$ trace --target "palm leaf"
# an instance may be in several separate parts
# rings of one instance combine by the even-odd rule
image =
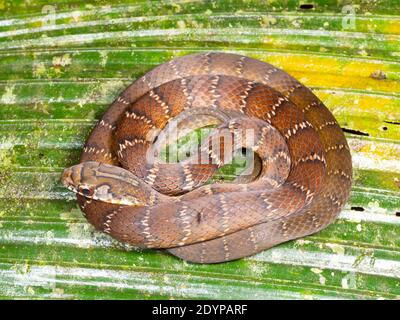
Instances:
[[[290,0],[246,1],[89,1],[58,0],[0,1],[0,298],[144,299],[199,298],[244,299],[248,298],[311,299],[334,298],[367,299],[400,297],[400,125],[400,15],[400,6],[397,0],[352,1],[354,6],[346,9],[331,0],[302,1]],[[127,84],[155,66],[177,56],[211,50],[236,52],[269,62],[285,70],[311,88],[328,106],[346,132],[354,160],[354,184],[349,202],[337,222],[317,234],[284,244],[252,257],[218,265],[191,265],[160,251],[139,251],[120,245],[107,236],[94,231],[82,216],[72,193],[61,186],[59,178],[62,169],[77,162],[86,136],[108,105]],[[356,13],[354,26],[348,11],[353,8]]]

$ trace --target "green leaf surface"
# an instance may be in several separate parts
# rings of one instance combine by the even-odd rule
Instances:
[[[297,0],[239,1],[128,1],[18,0],[14,1],[0,0],[0,298],[57,299],[184,299],[192,298],[225,299],[327,299],[334,298],[357,299],[400,299],[400,5],[397,0],[351,1],[355,14],[355,23],[350,29],[345,26],[349,16],[343,8],[347,1],[320,0],[308,1],[314,7],[308,10],[299,6],[306,2]],[[249,258],[217,265],[191,264],[157,250],[140,250],[120,244],[93,229],[83,217],[72,194],[59,183],[61,170],[78,161],[85,139],[96,122],[119,92],[135,79],[157,65],[177,56],[211,50],[241,53],[271,63],[285,70],[311,88],[322,99],[344,128],[351,130],[346,133],[353,157],[354,181],[350,200],[336,222],[317,234],[281,245]],[[222,170],[217,178],[230,178],[230,170]]]

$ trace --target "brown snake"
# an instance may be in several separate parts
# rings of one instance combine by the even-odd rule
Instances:
[[[185,260],[202,263],[213,263],[227,261],[251,255],[286,241],[317,232],[333,222],[349,197],[352,175],[351,155],[344,134],[332,114],[310,90],[285,72],[268,64],[245,56],[223,53],[189,54],[158,66],[130,85],[111,105],[86,142],[79,164],[65,170],[62,179],[66,186],[77,193],[79,205],[90,223],[122,242],[146,248],[168,248],[169,252]],[[177,163],[166,163],[149,155],[167,128],[199,127],[210,123],[219,125],[201,145],[194,155]],[[234,149],[245,148],[255,153],[261,168],[251,174],[251,181],[238,179],[235,183],[217,183],[204,185],[217,169],[232,160],[229,152],[215,152],[225,149],[230,138]],[[247,139],[249,131],[254,139]],[[207,161],[192,161],[201,158]]]

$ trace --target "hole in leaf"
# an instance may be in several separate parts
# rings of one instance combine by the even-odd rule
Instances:
[[[400,122],[398,121],[383,121],[386,123],[391,124],[400,125]]]
[[[313,9],[314,7],[314,5],[312,4],[302,4],[298,7],[300,7],[300,9],[307,9],[305,10]]]
[[[395,215],[399,217],[400,217],[400,212],[396,212]]]
[[[350,208],[352,209],[350,210],[359,211],[364,211],[364,208],[362,207],[354,206]]]
[[[388,128],[385,126],[381,128],[384,130],[385,132]]]
[[[342,128],[343,133],[344,132],[353,134],[363,136],[369,136],[369,134],[358,130],[348,129],[346,128]]]

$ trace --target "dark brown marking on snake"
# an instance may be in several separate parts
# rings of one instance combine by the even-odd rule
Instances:
[[[201,211],[197,213],[197,223],[200,224],[202,220],[203,212]]]

